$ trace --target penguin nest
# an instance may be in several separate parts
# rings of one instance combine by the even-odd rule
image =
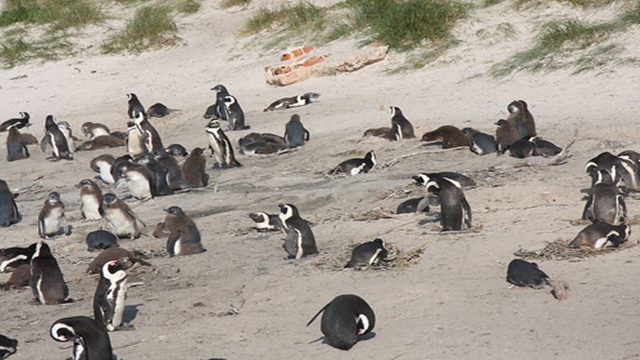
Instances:
[[[384,269],[385,270],[401,270],[418,263],[422,256],[427,243],[425,242],[405,252],[396,247],[394,243],[386,243],[387,254],[387,258],[382,261],[379,265],[362,267],[356,270],[364,271]],[[351,244],[342,251],[343,255],[335,256],[323,256],[309,263],[314,267],[323,270],[337,271],[346,269],[344,267],[349,261],[352,250],[360,244]],[[350,268],[345,271],[352,271]]]
[[[523,249],[520,249],[513,254],[516,256],[525,259],[565,260],[583,260],[590,256],[594,256],[630,248],[636,246],[636,242],[627,241],[617,248],[611,247],[600,250],[592,248],[580,247],[582,248],[568,248],[569,240],[557,239],[556,240],[547,244],[542,250],[536,251],[531,251]]]

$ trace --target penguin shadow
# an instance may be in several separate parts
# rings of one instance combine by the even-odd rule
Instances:
[[[376,332],[372,331],[367,334],[363,335],[358,335],[358,342],[361,341],[366,341],[372,339],[376,336]],[[323,341],[320,343],[329,345],[324,336],[322,336],[318,338],[309,342],[308,344],[313,344],[320,341]]]
[[[123,323],[128,324],[130,324],[136,317],[138,313],[138,307],[144,305],[142,304],[137,304],[133,305],[126,305],[124,310],[123,317]]]
[[[424,218],[418,222],[418,225],[421,226],[431,224],[439,224],[440,222],[441,213],[439,212],[430,212],[426,214],[425,213],[425,218]]]

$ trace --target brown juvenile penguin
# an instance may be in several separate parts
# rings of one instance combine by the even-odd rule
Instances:
[[[209,175],[206,174],[206,158],[203,154],[205,150],[196,146],[191,152],[182,165],[182,175],[184,180],[192,186],[196,188],[205,187],[208,185]]]
[[[10,277],[7,282],[2,285],[2,290],[7,291],[13,288],[19,290],[29,286],[30,282],[31,274],[31,267],[29,263],[23,264],[15,268],[12,272]]]
[[[440,127],[433,131],[423,134],[421,141],[427,141],[442,140],[442,145],[443,149],[446,149],[458,147],[470,147],[470,141],[467,135],[458,128],[454,126],[449,125],[445,125]]]
[[[164,210],[167,214],[164,221],[164,227],[170,233],[167,242],[167,250],[171,256],[176,256],[196,254],[206,251],[202,246],[199,232],[195,224],[184,212],[180,207],[174,206]]]
[[[535,122],[533,116],[528,109],[528,106],[526,102],[522,100],[513,100],[508,106],[508,110],[510,114],[507,121],[515,126],[518,133],[518,139],[520,139],[528,136],[532,137],[536,136],[536,131]]]
[[[101,135],[96,137],[95,137],[88,141],[86,141],[78,146],[76,149],[78,151],[82,150],[84,151],[104,149],[107,148],[120,147],[125,145],[125,141],[111,135]]]
[[[390,127],[382,127],[378,128],[372,128],[368,129],[364,132],[363,137],[368,137],[372,136],[376,137],[389,138],[389,136],[391,129]]]
[[[106,249],[99,253],[89,265],[86,271],[90,274],[96,274],[100,272],[105,263],[109,261],[122,259],[123,258],[128,258],[129,260],[128,265],[125,269],[132,267],[136,263],[137,263],[143,266],[151,266],[151,264],[141,259],[142,255],[139,251],[129,251],[123,248],[119,247],[112,247]]]
[[[119,238],[127,238],[134,239],[140,237],[140,226],[146,226],[129,207],[126,203],[121,200],[113,193],[108,193],[103,196],[102,207],[103,213],[104,215],[101,229],[105,229],[111,232]]]
[[[101,189],[96,183],[89,179],[84,179],[75,186],[80,189],[82,219],[88,221],[102,220],[102,203],[103,197]]]
[[[18,129],[18,125],[14,125],[8,128],[8,135],[6,140],[7,154],[7,161],[13,161],[27,158],[31,155],[28,150],[27,145],[37,144],[37,139],[33,135],[25,133],[26,134],[21,134]]]
[[[99,123],[87,122],[82,124],[81,130],[83,134],[91,140],[97,137],[106,135],[110,135],[111,132],[107,126]]]
[[[498,144],[498,151],[503,154],[513,143],[520,139],[518,132],[515,125],[513,123],[503,119],[500,119],[494,124],[498,126],[496,130],[496,141]]]
[[[50,192],[44,203],[38,218],[38,233],[41,238],[47,239],[65,234],[70,236],[71,228],[67,223],[65,215],[65,208],[64,204],[61,200],[59,193],[55,192]]]

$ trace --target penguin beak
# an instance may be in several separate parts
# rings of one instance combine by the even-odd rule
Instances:
[[[169,213],[169,209],[163,209],[162,211]]]

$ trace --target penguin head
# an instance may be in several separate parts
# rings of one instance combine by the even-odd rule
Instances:
[[[206,128],[209,129],[214,129],[216,130],[220,128],[220,124],[218,120],[212,120],[207,124]]]
[[[418,185],[425,186],[429,182],[430,178],[425,174],[415,174],[417,175],[413,175],[411,178],[415,180]]]
[[[6,182],[6,181],[0,179],[0,192],[8,192],[10,191],[7,183]]]
[[[185,214],[183,210],[180,207],[176,206],[171,206],[171,207],[162,210],[164,211],[171,215],[183,215]]]
[[[357,335],[362,335],[367,333],[371,330],[370,327],[370,322],[367,316],[363,314],[359,314],[356,319],[357,327]]]
[[[283,220],[285,220],[294,217],[299,217],[298,209],[294,205],[290,204],[279,203],[278,206],[280,208]]]
[[[73,327],[69,325],[64,323],[59,320],[53,324],[50,330],[50,334],[53,339],[60,342],[65,342],[69,341],[78,337]]]
[[[223,84],[219,84],[210,89],[217,92],[228,92],[225,86],[221,85]]]
[[[427,182],[425,186],[428,193],[429,192],[437,195],[440,191],[440,185],[437,181],[433,180],[431,180]]]
[[[27,112],[19,112],[21,120],[25,121],[25,122],[29,120],[30,118],[30,114]],[[27,123],[26,126],[30,126],[31,124],[32,123]]]
[[[108,206],[112,205],[117,202],[118,199],[116,195],[112,193],[105,193],[103,197],[103,204]]]
[[[124,257],[116,260],[109,261],[103,265],[102,270],[102,274],[105,278],[115,282],[122,279],[127,276],[124,270],[124,265],[131,261],[128,257]]]
[[[44,125],[44,129],[47,129],[47,127],[55,126],[56,125],[55,118],[53,115],[49,115],[45,118]]]
[[[137,97],[136,94],[133,93],[130,93],[126,94],[126,95],[129,101],[134,101],[139,99]]]
[[[402,115],[402,112],[400,108],[392,106],[390,106],[389,109],[389,114],[392,118],[396,116],[397,115]]]
[[[52,205],[61,202],[60,194],[57,192],[50,192],[47,198],[47,202]]]
[[[32,256],[32,259],[40,257],[52,257],[52,254],[50,248],[47,243],[43,242],[45,241],[41,241],[37,243],[36,242],[35,250]]]
[[[521,111],[522,105],[520,102],[521,101],[513,100],[508,106],[508,112],[512,114],[517,113]]]
[[[85,136],[89,136],[90,135],[89,131],[89,127],[93,126],[95,124],[91,122],[85,122],[81,127],[81,131]]]
[[[184,146],[183,146],[179,144],[171,144],[166,148],[166,152],[174,156],[182,156],[184,157],[189,155],[189,153]]]
[[[58,122],[57,126],[62,129],[69,130],[71,129],[71,127],[69,123],[65,121],[61,121],[59,122]]]
[[[155,150],[154,149],[153,154],[155,159],[162,159],[167,158],[171,155],[166,151],[168,150],[161,148],[159,148]]]
[[[376,158],[375,154],[373,150],[370,150],[365,156],[365,160],[367,160],[371,162],[372,164],[372,168],[376,163]]]
[[[289,122],[298,123],[302,122],[301,121],[300,116],[297,114],[293,114],[290,119]]]
[[[505,119],[501,119],[499,120],[494,124],[497,125],[499,127],[505,126],[507,123],[507,121]]]
[[[191,156],[202,156],[204,151],[204,149],[199,147],[195,147],[191,152]]]
[[[91,187],[96,184],[91,180],[89,179],[83,179],[74,187],[79,188],[89,188]]]
[[[254,222],[259,223],[265,222],[268,218],[268,216],[266,213],[262,212],[253,212],[255,213],[251,213],[248,215]]]

